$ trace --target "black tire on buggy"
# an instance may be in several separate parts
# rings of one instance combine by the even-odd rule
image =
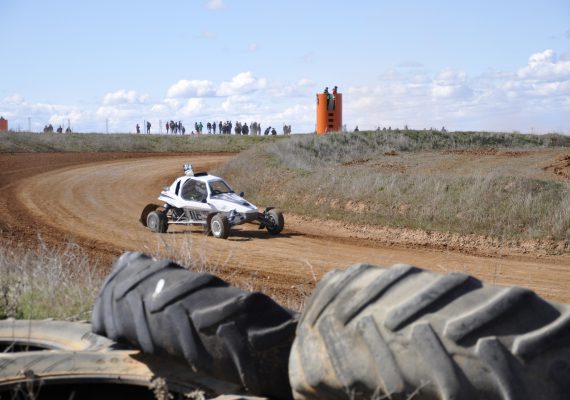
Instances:
[[[147,204],[143,209],[143,210],[139,219],[143,226],[147,227],[147,218],[149,213],[158,209],[162,207],[161,206],[156,204]]]
[[[141,353],[137,350],[121,350],[96,352],[84,351],[75,352],[54,350],[55,351],[35,351],[15,353],[0,353],[0,399],[51,399],[55,398],[68,399],[100,399],[119,400],[132,398],[149,399],[187,398],[188,393],[201,391],[205,398],[210,398],[223,393],[239,393],[240,387],[197,374],[189,369],[187,365],[167,356],[158,357]]]
[[[125,253],[116,263],[103,285],[95,304],[92,316],[92,324],[94,332],[120,342],[126,341],[150,354],[169,354],[184,359],[194,371],[241,386],[247,393],[279,399],[291,398],[291,391],[288,379],[288,359],[297,321],[297,314],[280,306],[268,297],[260,293],[250,293],[231,286],[213,275],[202,273],[194,273],[168,260],[158,261],[139,253]]]
[[[159,233],[166,233],[168,228],[168,223],[167,218],[164,212],[158,211],[151,211],[147,216],[146,222],[148,227],[152,232]]]
[[[345,271],[332,271],[319,283],[302,314],[290,358],[290,377],[295,399],[362,399],[377,398],[408,399],[567,399],[570,392],[570,306],[547,302],[528,289],[489,285],[462,273],[437,274],[407,265],[397,265],[387,270],[360,263]]]
[[[279,209],[271,208],[273,209],[268,209],[265,213],[268,218],[273,222],[273,226],[267,226],[267,230],[271,235],[275,235],[280,234],[284,227],[284,219],[283,212]]]
[[[122,347],[115,342],[103,336],[97,335],[91,332],[91,325],[87,323],[46,320],[22,320],[9,319],[0,321],[0,353],[39,350],[95,351],[109,350]]]
[[[217,238],[226,239],[229,235],[230,230],[230,226],[228,220],[226,216],[220,214],[216,214],[210,219],[209,224],[209,230],[213,236]]]

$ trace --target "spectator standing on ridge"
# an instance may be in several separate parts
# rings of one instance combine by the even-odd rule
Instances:
[[[244,123],[244,125],[242,127],[242,134],[244,135],[248,135],[249,133],[249,128],[247,124],[248,123]]]
[[[168,136],[169,133],[169,122],[167,121],[165,125],[166,127],[166,132]]]
[[[147,123],[147,134],[150,134],[151,124],[148,120]]]
[[[140,134],[140,127],[138,123],[136,125],[136,133],[139,134]]]
[[[276,128],[272,128],[271,130],[271,134],[274,135],[278,134],[277,133],[275,129]]]
[[[209,123],[208,121],[206,126],[208,131],[208,134],[211,134],[211,131],[212,127],[210,121]]]
[[[212,124],[212,129],[214,136],[216,133],[216,124],[215,120]]]

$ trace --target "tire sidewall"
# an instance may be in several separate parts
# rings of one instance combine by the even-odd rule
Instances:
[[[153,211],[153,212],[149,213],[146,220],[147,226],[152,232],[159,232],[160,221],[160,217],[157,212]]]
[[[227,236],[226,228],[224,224],[223,217],[218,214],[218,215],[213,216],[210,222],[210,230],[213,236],[217,238],[223,238]]]
[[[277,235],[278,234],[282,231],[283,227],[283,218],[282,213],[280,210],[274,209],[270,209],[270,210],[266,212],[266,216],[273,222],[273,228],[267,227],[268,232],[273,235]]]

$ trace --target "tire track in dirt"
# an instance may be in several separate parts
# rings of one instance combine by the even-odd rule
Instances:
[[[148,203],[156,202],[159,191],[181,173],[183,163],[191,162],[196,170],[208,169],[228,159],[229,155],[204,155],[141,156],[112,158],[108,156],[86,157],[83,163],[80,155],[73,161],[47,163],[45,167],[23,172],[26,163],[15,163],[14,179],[1,183],[0,210],[4,222],[2,231],[25,237],[31,243],[36,232],[47,232],[51,242],[69,238],[107,260],[126,250],[161,252],[172,250],[189,254],[211,265],[222,265],[212,271],[235,283],[287,298],[301,298],[311,290],[317,280],[330,269],[347,267],[358,262],[386,265],[403,262],[438,271],[462,271],[494,284],[515,284],[525,286],[552,300],[570,303],[570,259],[567,255],[537,257],[509,256],[485,257],[438,250],[401,248],[390,246],[380,240],[366,240],[336,235],[330,224],[322,231],[309,220],[285,214],[286,225],[282,236],[272,237],[252,224],[234,228],[228,241],[205,237],[197,227],[170,227],[167,234],[153,234],[138,222],[141,209]],[[34,155],[29,155],[28,161],[32,162]],[[66,156],[52,154],[53,158]],[[26,217],[13,218],[14,214]]]

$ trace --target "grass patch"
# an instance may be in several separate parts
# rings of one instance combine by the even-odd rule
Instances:
[[[536,239],[567,240],[570,236],[570,186],[568,182],[543,180],[505,174],[499,168],[494,173],[480,174],[475,171],[470,175],[462,176],[451,173],[426,174],[417,171],[400,173],[380,171],[367,165],[370,160],[387,159],[388,155],[405,153],[408,162],[426,151],[434,152],[436,159],[440,150],[493,148],[497,149],[535,149],[559,146],[570,147],[570,137],[555,135],[539,136],[535,135],[416,131],[382,132],[295,137],[290,140],[272,143],[247,150],[215,171],[229,180],[236,190],[244,190],[254,203],[276,206],[295,213],[356,223],[395,227],[485,235],[506,239]],[[357,167],[345,167],[354,163]]]
[[[556,134],[542,135],[532,135],[480,132],[445,132],[433,131],[397,130],[375,132],[369,131],[354,133],[334,133],[321,136],[311,135],[293,135],[290,140],[272,143],[266,147],[266,152],[274,156],[285,166],[289,168],[314,169],[327,165],[343,163],[370,158],[376,158],[386,153],[397,152],[415,152],[431,150],[443,150],[466,149],[492,147],[490,148],[521,149],[548,147],[570,147],[570,137]]]
[[[94,300],[101,286],[103,279],[98,266],[77,245],[69,244],[63,248],[51,248],[41,241],[36,250],[21,247],[14,243],[4,243],[0,248],[0,318],[35,319],[54,318],[66,320],[80,320],[89,319]]]
[[[19,319],[43,319],[50,318],[73,321],[82,320],[90,320],[93,306],[107,273],[111,269],[111,265],[101,265],[90,257],[82,248],[74,244],[68,244],[63,247],[50,247],[40,240],[36,249],[30,249],[9,241],[3,242],[0,248],[0,319],[12,318]],[[182,246],[171,247],[164,243],[153,249],[145,249],[146,253],[158,259],[170,259],[192,271],[218,275],[233,285],[249,291],[262,291],[287,307],[300,310],[308,290],[293,297],[288,293],[272,292],[264,280],[254,274],[236,281],[237,270],[230,265],[228,258],[213,259],[206,255],[193,257],[191,237],[189,242]]]
[[[274,142],[284,138],[283,136],[252,136],[230,135],[187,135],[183,136],[171,135],[117,134],[78,134],[74,133],[68,134],[46,133],[18,133],[0,132],[0,152],[238,152],[260,143]]]

